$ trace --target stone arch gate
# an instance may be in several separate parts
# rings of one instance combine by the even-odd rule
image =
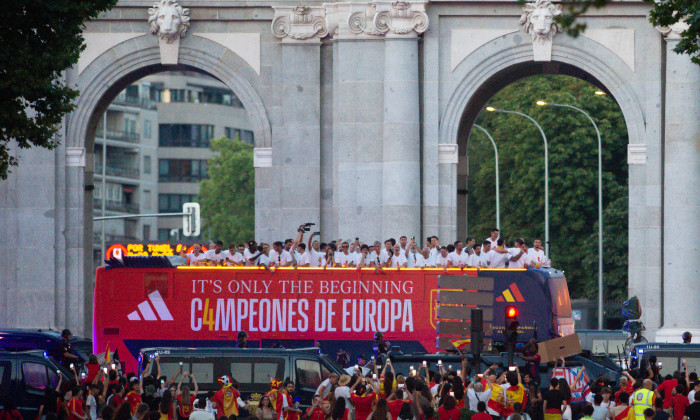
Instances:
[[[66,82],[82,89],[76,111],[65,120],[61,146],[53,152],[33,150],[23,152],[21,165],[9,180],[0,184],[0,206],[5,216],[0,224],[0,239],[5,248],[41,259],[43,265],[23,264],[20,258],[3,266],[0,325],[25,327],[69,326],[89,335],[92,267],[90,262],[93,144],[97,117],[121,89],[140,77],[160,71],[187,68],[207,73],[227,84],[243,101],[255,131],[256,199],[256,239],[266,241],[288,235],[302,221],[320,224],[324,239],[359,236],[366,240],[409,234],[417,237],[438,234],[444,243],[465,235],[459,223],[458,168],[471,124],[483,105],[496,91],[518,78],[540,73],[567,74],[585,79],[607,91],[621,106],[629,134],[629,170],[630,211],[629,222],[630,293],[641,297],[647,326],[674,338],[680,329],[700,328],[695,280],[700,233],[700,147],[700,68],[672,52],[682,27],[655,29],[647,21],[648,8],[640,1],[622,0],[585,18],[589,28],[579,39],[551,33],[532,36],[518,24],[523,11],[517,2],[472,1],[316,3],[306,6],[285,6],[275,2],[181,1],[189,10],[189,29],[160,37],[149,34],[148,11],[153,1],[123,0],[114,9],[86,26],[87,48],[76,67],[66,73]],[[43,306],[41,313],[17,309]]]

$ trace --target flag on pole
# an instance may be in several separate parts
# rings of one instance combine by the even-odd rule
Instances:
[[[470,343],[472,341],[469,339],[463,339],[459,338],[457,339],[451,339],[451,343],[455,346],[456,349],[461,350],[465,349]]]
[[[106,347],[105,356],[105,361],[107,364],[111,363],[111,355],[110,346],[110,342],[108,342]]]

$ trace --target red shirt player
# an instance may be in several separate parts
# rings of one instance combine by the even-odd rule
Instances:
[[[310,420],[324,420],[327,414],[327,413],[323,406],[321,398],[319,395],[315,395],[313,399],[312,406],[308,408],[306,412],[305,417]]]

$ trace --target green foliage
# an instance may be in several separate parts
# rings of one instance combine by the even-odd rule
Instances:
[[[681,40],[673,50],[680,54],[689,54],[693,62],[700,64],[700,19],[700,0],[642,0],[651,6],[649,21],[656,26],[669,26],[683,19],[690,27],[681,35]],[[564,3],[564,13],[555,19],[566,33],[573,36],[577,36],[586,29],[586,25],[580,19],[591,7],[598,8],[607,6],[613,0],[571,0]],[[527,0],[520,0],[522,4]]]
[[[211,140],[211,148],[216,154],[208,162],[209,179],[200,182],[200,196],[201,213],[203,220],[203,232],[209,232],[212,240],[223,240],[225,247],[230,243],[242,243],[254,237],[254,198],[255,182],[253,162],[253,147],[239,140],[237,135],[233,141],[225,137]]]
[[[0,103],[0,179],[6,179],[11,167],[18,165],[18,158],[10,153],[10,142],[15,141],[21,149],[36,146],[52,149],[57,145],[55,136],[64,115],[74,109],[73,101],[79,93],[65,85],[61,73],[77,63],[81,51],[85,48],[81,34],[85,21],[114,6],[118,0],[15,0],[3,2],[0,8]]]
[[[595,87],[581,80],[565,76],[534,76],[511,84],[493,97],[487,105],[500,109],[519,111],[529,115],[539,122],[547,136],[549,147],[550,257],[556,267],[565,270],[572,297],[595,297],[597,292],[598,147],[596,133],[590,121],[581,113],[572,109],[535,105],[536,100],[576,106],[586,111],[597,123],[602,136],[604,225],[605,251],[604,256],[606,284],[618,286],[613,296],[626,296],[627,274],[627,174],[626,151],[628,140],[623,116],[617,104],[611,98],[595,96]],[[490,112],[484,110],[475,121],[490,132],[499,147],[501,219],[501,233],[508,241],[522,236],[531,244],[534,238],[544,239],[544,148],[541,134],[532,122],[518,115]],[[487,137],[479,129],[472,129],[468,145],[469,169],[469,201],[468,205],[469,235],[481,239],[486,238],[495,223],[495,178],[493,149]],[[612,295],[606,290],[606,299]]]

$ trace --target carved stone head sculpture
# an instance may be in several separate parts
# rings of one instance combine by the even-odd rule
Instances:
[[[174,0],[159,0],[148,10],[150,27],[150,32],[169,43],[179,39],[183,38],[190,25],[189,9],[185,9]]]
[[[534,2],[527,3],[523,8],[524,13],[521,17],[520,22],[525,32],[529,33],[534,42],[551,41],[558,31],[558,24],[553,20],[558,16],[562,14],[561,5],[555,5],[549,0],[537,0]]]

